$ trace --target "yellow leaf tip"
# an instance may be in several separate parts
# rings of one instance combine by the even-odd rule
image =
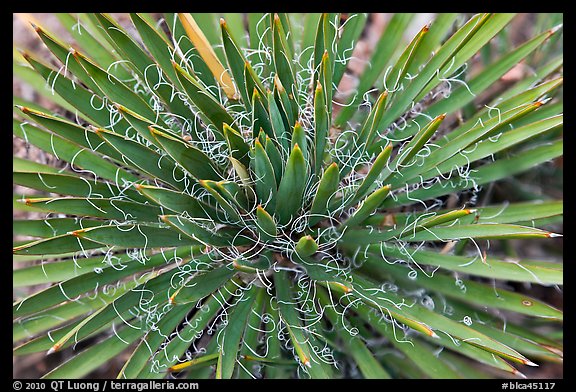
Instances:
[[[82,235],[85,231],[85,229],[79,229],[81,230],[76,230],[68,233],[75,237],[81,237],[81,233]]]
[[[54,353],[58,351],[61,347],[61,345],[59,344],[55,344],[47,351],[46,355],[49,355]]]

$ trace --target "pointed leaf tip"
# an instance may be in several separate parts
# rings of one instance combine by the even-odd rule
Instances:
[[[563,237],[563,235],[561,234],[549,232],[545,235],[549,238],[554,238]]]
[[[554,34],[563,27],[563,23],[561,23],[548,30],[548,35],[549,37]]]
[[[58,351],[61,347],[61,345],[59,344],[54,344],[46,353],[47,356],[52,354]]]

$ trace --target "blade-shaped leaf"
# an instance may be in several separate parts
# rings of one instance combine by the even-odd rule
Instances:
[[[276,214],[280,223],[285,225],[291,219],[302,206],[302,200],[307,178],[307,166],[301,150],[299,146],[295,145],[288,159],[285,172],[280,184],[277,195]]]

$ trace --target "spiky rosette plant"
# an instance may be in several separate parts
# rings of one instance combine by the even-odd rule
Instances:
[[[211,14],[130,15],[132,27],[104,14],[57,15],[76,42],[63,42],[36,22],[32,27],[53,55],[49,61],[29,52],[15,52],[14,73],[42,94],[51,109],[14,97],[13,135],[51,155],[55,166],[15,157],[13,180],[20,186],[14,208],[36,212],[37,219],[15,220],[13,334],[15,356],[44,352],[59,363],[44,377],[79,378],[118,357],[124,361],[118,377],[265,378],[406,377],[463,378],[522,374],[522,366],[562,360],[561,311],[539,299],[536,288],[562,285],[562,263],[545,255],[539,260],[511,257],[516,238],[551,242],[562,216],[562,202],[547,198],[515,204],[486,195],[482,190],[562,155],[562,52],[548,40],[560,30],[551,26],[515,47],[503,46],[513,14],[439,15],[406,42],[404,36],[415,15],[395,14],[388,22],[355,86],[345,95],[343,78],[368,19],[366,14],[227,14],[226,21]],[[520,63],[546,51],[534,70],[502,86],[502,77]]]

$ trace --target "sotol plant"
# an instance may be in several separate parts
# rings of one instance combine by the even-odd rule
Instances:
[[[15,51],[14,74],[36,88],[52,110],[14,96],[13,134],[51,155],[59,166],[14,158],[14,184],[37,191],[15,194],[15,208],[39,212],[42,218],[14,221],[15,253],[13,324],[14,355],[45,352],[62,362],[45,377],[82,377],[117,357],[124,359],[119,378],[209,377],[224,378],[426,377],[451,378],[521,375],[522,366],[562,360],[561,312],[522,287],[562,286],[562,262],[510,258],[510,240],[554,241],[549,224],[562,221],[562,202],[548,199],[509,204],[505,199],[492,204],[482,189],[519,174],[562,155],[562,53],[558,49],[558,28],[551,25],[515,48],[506,45],[512,14],[441,15],[404,42],[413,14],[395,14],[389,20],[352,92],[345,96],[341,82],[369,17],[364,14],[227,14],[220,20],[213,14],[130,15],[130,27],[105,14],[57,15],[76,42],[63,42],[38,24],[32,26],[54,57],[45,60],[29,52]],[[502,86],[501,78],[523,60],[535,66],[526,75]]]

